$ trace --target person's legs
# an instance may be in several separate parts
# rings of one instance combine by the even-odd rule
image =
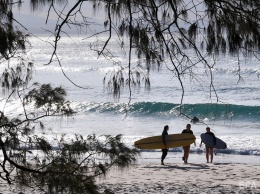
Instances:
[[[185,161],[185,147],[183,145],[183,155],[182,160]]]
[[[187,149],[187,156],[186,163],[188,160],[190,149],[190,144]]]
[[[187,163],[189,155],[190,146],[185,146],[185,150],[184,157],[185,158],[184,162]]]
[[[211,160],[211,164],[213,161],[213,148],[210,148],[210,152]]]
[[[162,149],[161,163],[163,166],[164,164],[164,160],[167,155],[168,149]]]
[[[206,146],[206,156],[207,164],[209,161],[209,148],[210,147]]]

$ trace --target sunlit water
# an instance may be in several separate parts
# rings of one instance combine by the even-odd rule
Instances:
[[[170,125],[169,133],[180,133],[191,119],[179,115],[179,105],[181,101],[181,90],[180,83],[166,67],[167,61],[159,70],[155,67],[150,70],[151,85],[150,90],[146,90],[143,83],[140,87],[133,89],[129,106],[129,91],[127,87],[122,91],[119,101],[115,99],[103,84],[103,79],[107,72],[116,70],[117,66],[109,60],[102,57],[98,58],[96,53],[88,50],[88,43],[95,40],[85,40],[81,37],[74,37],[73,41],[69,38],[62,38],[58,46],[58,55],[64,72],[74,84],[69,81],[62,73],[61,68],[57,62],[46,65],[50,59],[52,48],[49,44],[36,38],[31,39],[32,46],[29,50],[29,57],[34,60],[35,69],[33,82],[50,83],[54,86],[61,86],[66,89],[73,108],[79,113],[70,119],[54,119],[46,121],[57,134],[66,133],[70,135],[77,133],[85,135],[94,133],[98,135],[107,134],[111,135],[122,134],[124,142],[129,146],[133,146],[134,141],[144,137],[160,135],[164,125]],[[244,161],[245,156],[251,157],[255,161],[260,160],[260,82],[259,78],[260,72],[259,64],[254,60],[242,60],[240,75],[244,78],[239,80],[237,62],[235,58],[227,57],[217,60],[214,70],[214,82],[219,101],[224,103],[216,103],[216,98],[212,92],[210,95],[210,80],[208,72],[202,65],[194,70],[198,79],[193,81],[189,76],[184,79],[185,93],[182,110],[189,118],[196,116],[205,123],[192,124],[192,129],[196,137],[197,146],[191,146],[191,152],[193,156],[200,155],[204,152],[204,148],[199,148],[200,134],[204,132],[207,124],[211,127],[216,136],[225,141],[229,147],[225,150],[218,150],[218,155],[228,161],[233,161],[226,158],[239,158],[235,162]],[[5,113],[23,112],[15,99],[5,107]],[[127,58],[120,53],[117,46],[113,46],[117,54],[117,62],[127,67]],[[160,158],[160,150],[154,152],[142,150],[143,157]],[[179,156],[181,152],[181,147],[169,150]],[[74,86],[78,85],[84,89]]]

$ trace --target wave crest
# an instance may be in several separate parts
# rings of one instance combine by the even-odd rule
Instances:
[[[121,103],[112,103],[108,102],[104,103],[98,103],[90,102],[88,103],[83,103],[77,104],[76,109],[80,111],[87,112],[93,112],[115,114],[119,114],[126,113],[132,116],[152,116],[161,117],[159,116],[177,117],[180,115],[180,111],[186,115],[192,116],[196,116],[199,118],[208,118],[237,119],[247,119],[245,120],[254,119],[260,120],[260,106],[247,106],[231,104],[185,104],[181,105],[172,103],[154,102],[138,102],[128,105]]]

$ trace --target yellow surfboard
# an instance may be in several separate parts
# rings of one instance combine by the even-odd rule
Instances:
[[[183,134],[175,134],[167,135],[166,138],[166,142],[167,148],[171,148],[185,146],[189,145],[195,142],[196,138],[193,134],[185,133]],[[142,149],[161,149],[165,148],[163,141],[162,136],[154,136],[150,137],[144,138],[134,142],[134,146],[137,148]]]

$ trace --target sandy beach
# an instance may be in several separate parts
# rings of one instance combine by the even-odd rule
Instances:
[[[173,194],[190,193],[203,193],[207,194],[212,193],[212,194],[223,193],[260,193],[260,166],[258,165],[237,164],[229,163],[198,164],[194,163],[184,164],[171,164],[169,163],[164,165],[154,164],[137,164],[126,171],[120,172],[122,171],[115,170],[109,173],[106,178],[98,180],[98,184],[102,187],[107,186],[116,193],[169,193]]]
[[[190,163],[184,164],[179,158],[181,154],[178,155],[170,154],[164,165],[159,165],[159,158],[149,159],[143,157],[138,159],[137,163],[132,166],[128,169],[122,171],[116,168],[109,171],[105,178],[102,177],[97,179],[97,183],[100,188],[100,192],[104,191],[105,186],[115,192],[113,193],[126,194],[135,193],[140,194],[144,193],[151,194],[157,193],[164,194],[185,194],[189,193],[210,194],[230,193],[239,194],[255,194],[260,193],[260,164],[254,164],[242,163],[247,158],[252,159],[252,157],[241,157],[237,162],[233,161],[227,161],[226,157],[219,155],[213,163],[205,163],[204,155],[199,155],[195,154],[190,156],[191,158]],[[15,186],[10,187],[9,185],[1,181],[0,186],[0,194],[36,194],[43,193],[36,189],[23,189],[15,188]],[[222,162],[225,158],[226,162]]]

